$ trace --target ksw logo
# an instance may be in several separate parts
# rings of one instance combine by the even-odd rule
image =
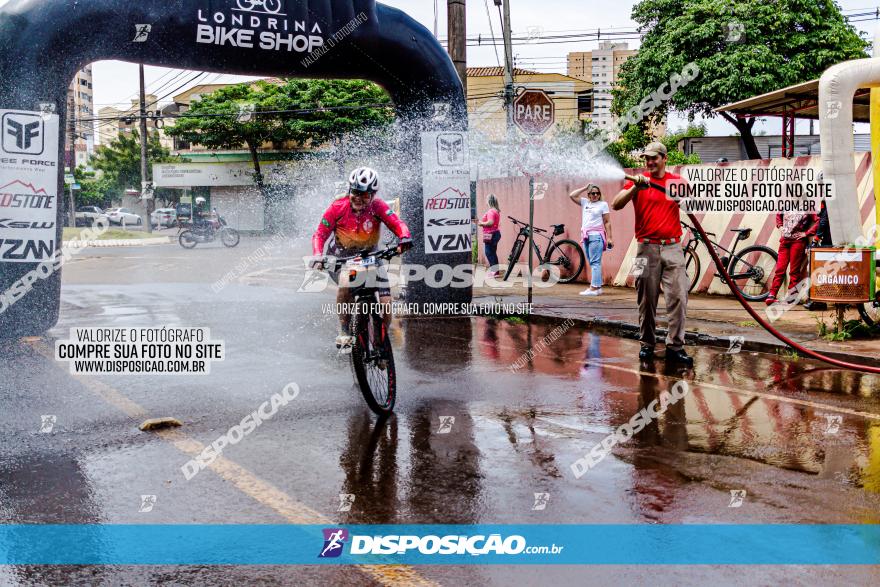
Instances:
[[[464,136],[460,133],[447,133],[439,135],[437,140],[438,150],[438,164],[442,166],[451,166],[465,164],[464,155]]]
[[[466,226],[471,224],[471,219],[448,219],[442,218],[440,219],[430,219],[428,223],[428,227],[459,226]]]
[[[3,134],[2,146],[5,152],[10,153],[33,155],[43,154],[44,146],[43,120],[40,114],[16,113],[8,113],[3,116],[2,124]]]
[[[54,228],[55,224],[54,222],[41,222],[19,221],[14,221],[8,218],[0,218],[0,228],[4,228],[15,229],[19,228],[46,229]]]

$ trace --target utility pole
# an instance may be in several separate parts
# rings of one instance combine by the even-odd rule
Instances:
[[[73,92],[70,92],[67,108],[67,139],[70,145],[69,158],[69,162],[70,174],[73,175],[76,167],[76,140],[77,136],[76,129],[76,107]],[[74,191],[75,178],[69,187],[69,217],[70,227],[75,228],[76,226],[75,215],[76,211]]]
[[[144,66],[140,63],[139,70],[140,92],[140,123],[141,157],[141,175],[142,181],[141,196],[144,197],[144,189],[148,181],[147,160],[147,130],[144,73]],[[153,198],[143,200],[146,213],[145,224],[144,222],[146,233],[152,233],[151,218],[153,203]]]
[[[494,0],[496,6],[503,6],[503,15],[502,20],[504,44],[505,62],[504,75],[505,79],[504,96],[504,104],[507,116],[507,122],[508,136],[512,135],[513,127],[513,101],[514,97],[513,72],[513,62],[512,39],[510,12],[510,0]]]
[[[465,99],[467,96],[467,50],[466,27],[466,0],[447,0],[448,16],[448,50],[462,83]]]

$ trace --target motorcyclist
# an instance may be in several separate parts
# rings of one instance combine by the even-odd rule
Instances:
[[[314,257],[311,266],[318,270],[325,270],[324,255],[329,254],[338,257],[350,257],[365,251],[376,251],[381,232],[381,224],[385,224],[399,239],[398,253],[402,254],[412,246],[411,233],[407,226],[381,198],[374,197],[379,188],[379,180],[376,171],[367,167],[359,167],[350,174],[348,196],[334,201],[324,213],[312,240]],[[351,315],[340,312],[340,333],[336,340],[336,348],[349,349],[354,342],[350,327]],[[386,306],[392,302],[386,267],[382,260],[377,268],[376,277],[380,285],[378,291],[381,303]],[[338,285],[337,304],[349,304],[352,300],[351,291],[347,284],[347,274],[343,272],[343,281],[339,282],[339,268],[331,268],[331,276]],[[331,235],[336,236],[331,251],[325,251],[325,247]],[[387,312],[384,317],[387,325],[390,321],[391,314]]]

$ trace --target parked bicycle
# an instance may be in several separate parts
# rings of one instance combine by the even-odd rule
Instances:
[[[544,237],[549,241],[546,250],[546,254],[542,253],[537,241],[534,241],[534,248],[539,266],[553,266],[558,268],[560,276],[558,283],[569,283],[575,280],[582,272],[585,262],[585,256],[580,244],[572,240],[566,239],[556,241],[555,237],[561,235],[565,231],[564,224],[551,225],[553,230],[551,236],[546,236],[547,230],[533,227],[536,235]],[[519,260],[529,238],[529,225],[512,217],[507,216],[514,224],[521,227],[509,257],[509,264],[503,280],[507,280]]]
[[[396,373],[391,343],[379,304],[378,291],[370,279],[359,279],[356,273],[374,271],[382,260],[389,260],[398,255],[396,246],[377,252],[364,252],[352,257],[323,259],[325,266],[335,262],[335,266],[326,270],[333,272],[340,268],[350,272],[349,283],[358,284],[351,286],[355,311],[351,318],[351,332],[355,338],[351,351],[352,364],[356,379],[366,403],[373,412],[380,416],[389,415],[393,410],[396,399]]]
[[[770,284],[772,280],[777,260],[777,253],[769,247],[762,245],[751,245],[737,252],[738,245],[750,237],[753,229],[730,229],[737,234],[730,250],[710,239],[708,245],[712,246],[718,251],[724,251],[719,256],[736,287],[746,300],[753,301],[763,301],[768,297]],[[686,270],[690,284],[689,292],[694,290],[701,274],[701,264],[697,249],[698,245],[703,242],[697,230],[682,221],[682,226],[691,232],[691,236],[684,249],[686,264]],[[725,281],[719,272],[713,276]],[[706,234],[718,238],[714,233],[708,232]]]
[[[240,236],[237,230],[228,227],[224,217],[218,216],[216,221],[208,220],[197,220],[187,223],[179,223],[178,243],[185,249],[191,249],[200,243],[209,243],[214,241],[218,236],[224,246],[232,248],[238,245],[240,241]]]

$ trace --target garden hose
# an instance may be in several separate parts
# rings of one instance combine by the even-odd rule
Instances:
[[[880,367],[870,366],[856,363],[852,363],[832,358],[807,348],[789,338],[777,330],[754,309],[744,298],[738,288],[733,285],[733,281],[724,265],[719,258],[713,246],[707,246],[710,256],[724,278],[730,289],[746,311],[766,330],[775,337],[801,354],[837,367],[869,373],[880,374]],[[687,215],[705,243],[710,243],[708,237],[697,218],[692,214]]]

